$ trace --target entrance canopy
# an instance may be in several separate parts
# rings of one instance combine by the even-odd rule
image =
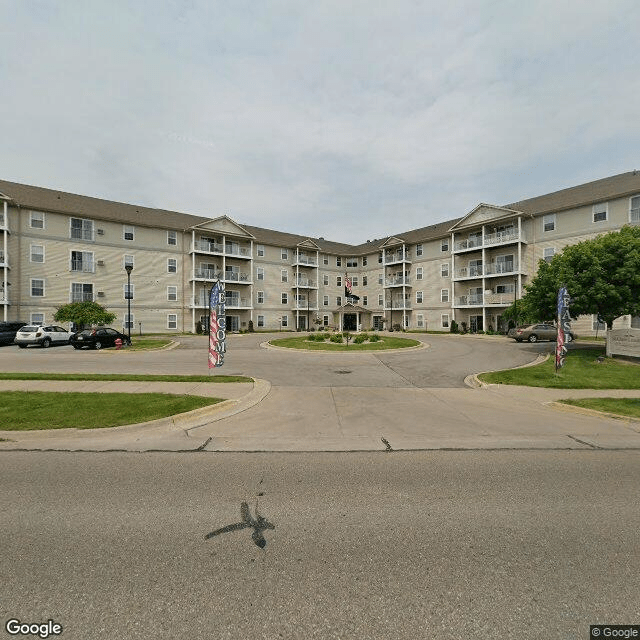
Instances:
[[[369,325],[371,322],[371,311],[359,305],[353,304],[352,302],[348,302],[338,307],[335,313],[338,315],[339,321],[338,325],[340,330],[349,331],[360,331],[365,322]]]

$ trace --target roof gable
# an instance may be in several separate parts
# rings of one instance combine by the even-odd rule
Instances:
[[[481,203],[449,229],[452,231],[458,229],[480,225],[490,222],[494,222],[500,219],[521,215],[521,212],[503,207]]]
[[[401,238],[393,236],[392,236],[387,238],[387,239],[383,244],[379,245],[381,249],[382,248],[390,246],[396,246],[396,245],[405,243],[405,240]]]
[[[307,238],[296,245],[298,248],[305,249],[320,250],[320,248],[314,241],[309,238]]]
[[[251,239],[255,237],[240,225],[226,215],[192,226],[192,228],[207,231],[214,231],[222,234]]]

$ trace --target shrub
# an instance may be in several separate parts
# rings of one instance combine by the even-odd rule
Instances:
[[[450,333],[457,333],[458,331],[458,325],[456,321],[454,320],[452,320],[449,328]]]
[[[354,344],[361,344],[365,342],[367,338],[366,337],[366,336],[361,334],[361,335],[356,336],[356,337],[354,340]]]
[[[479,331],[478,329],[476,333],[479,334],[485,334],[485,331],[481,329]]]
[[[397,331],[402,331],[402,327],[400,324],[396,323],[397,324],[393,324],[393,330],[399,332]]]
[[[201,322],[199,321],[198,321],[195,326],[196,333],[200,336],[203,332],[203,327]]]
[[[343,341],[343,339],[342,334],[335,334],[330,337],[331,342],[336,343],[342,343]]]
[[[253,333],[254,331],[254,324],[252,320],[249,320],[248,327],[248,331],[249,333]]]
[[[377,342],[381,339],[379,335],[375,334],[371,336],[370,335],[369,340],[371,342]]]
[[[309,341],[315,341],[316,337],[315,335],[311,334],[309,334],[306,339]]]

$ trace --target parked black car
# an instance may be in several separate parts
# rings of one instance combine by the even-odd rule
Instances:
[[[89,329],[78,332],[71,337],[70,342],[75,349],[80,349],[85,347],[93,349],[100,349],[104,347],[114,347],[116,339],[120,338],[123,345],[131,346],[128,336],[111,328],[99,328],[94,330]]]
[[[13,344],[16,334],[20,328],[26,325],[26,322],[14,321],[0,321],[0,344]]]

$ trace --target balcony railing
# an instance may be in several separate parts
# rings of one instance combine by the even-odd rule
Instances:
[[[512,274],[518,271],[518,264],[517,260],[512,262],[500,263],[492,263],[485,265],[485,275],[497,275]]]
[[[410,262],[411,260],[410,255],[408,251],[396,251],[394,252],[389,252],[385,253],[385,264],[389,265],[390,264],[401,262]]]
[[[309,266],[317,266],[317,262],[315,258],[310,256],[302,255],[293,255],[293,265],[298,264]]]
[[[316,281],[306,278],[299,278],[294,282],[293,286],[310,288],[315,288],[317,285]]]
[[[251,306],[251,302],[249,299],[236,297],[226,297],[225,302],[226,308],[248,308]]]
[[[411,281],[410,277],[406,276],[395,276],[397,277],[385,278],[385,286],[388,287],[407,285],[410,285]]]
[[[512,243],[520,241],[525,242],[525,236],[517,230],[511,231],[502,231],[491,234],[485,234],[484,237],[474,237],[454,242],[454,252],[474,250],[484,247],[492,247],[498,245]]]
[[[521,239],[521,236],[516,229],[512,231],[505,231],[497,232],[493,234],[486,234],[484,237],[484,245],[493,245],[514,242],[516,242]]]
[[[454,242],[454,251],[460,251],[477,248],[482,246],[482,237],[476,238],[470,238],[463,240]]]
[[[456,298],[456,305],[465,306],[481,306],[483,303],[483,294],[474,294],[472,295],[464,295]]]
[[[251,257],[251,252],[249,248],[242,247],[238,246],[231,246],[227,245],[225,255],[238,257],[249,258]]]
[[[385,309],[389,310],[390,309],[412,309],[412,302],[408,300],[402,301],[403,300],[392,301],[390,306],[385,302]]]
[[[95,273],[95,261],[79,260],[70,260],[70,271],[75,272],[91,273]]]
[[[454,278],[470,278],[481,277],[483,274],[483,265],[475,265],[473,266],[464,267],[455,270],[454,274]]]
[[[514,293],[494,294],[485,294],[484,299],[484,305],[511,305],[514,301]]]
[[[225,282],[249,282],[249,274],[245,273],[237,272],[233,272],[227,271],[224,275]]]
[[[222,244],[208,241],[204,241],[200,240],[193,243],[193,250],[196,251],[211,253],[223,253],[224,248]]]
[[[203,268],[195,269],[194,276],[196,278],[211,280],[219,280],[222,276],[222,272],[212,269]]]

